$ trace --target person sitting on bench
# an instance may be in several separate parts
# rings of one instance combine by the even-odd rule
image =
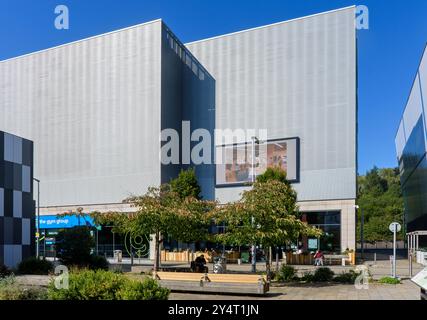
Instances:
[[[191,268],[193,272],[203,273],[207,273],[208,272],[208,268],[209,267],[205,266],[206,262],[204,255],[201,255],[194,260],[196,261],[192,261],[191,264]]]
[[[323,262],[324,256],[323,252],[321,250],[317,250],[314,256],[315,262],[315,266],[323,266]]]

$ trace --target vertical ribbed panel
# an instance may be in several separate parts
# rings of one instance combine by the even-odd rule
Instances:
[[[150,23],[122,30],[6,61],[0,62],[0,129],[34,140],[35,170],[33,174],[42,181],[41,206],[55,205],[119,202],[132,193],[141,193],[150,185],[160,184],[159,142],[160,124],[160,101],[161,21]]]
[[[350,199],[356,197],[356,46],[355,13],[354,8],[346,9],[299,19],[188,44],[187,46],[212,75],[216,81],[216,129],[267,129],[269,139],[301,137],[301,183],[295,185],[299,193],[299,200]],[[325,182],[332,185],[325,187]]]

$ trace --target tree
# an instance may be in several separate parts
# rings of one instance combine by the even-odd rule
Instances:
[[[59,232],[56,238],[56,242],[55,247],[58,257],[64,265],[69,265],[88,266],[91,261],[91,251],[94,245],[94,241],[89,228],[85,226],[77,226],[70,229],[65,229]]]
[[[297,196],[291,185],[288,183],[276,180],[270,180],[261,178],[260,180],[266,182],[256,182],[251,190],[243,192],[241,200],[236,202],[225,205],[218,209],[215,216],[216,222],[226,222],[226,231],[222,234],[217,234],[215,237],[218,242],[230,245],[237,245],[256,244],[268,248],[272,246],[278,246],[296,239],[301,235],[314,236],[319,236],[323,233],[318,229],[309,226],[304,222],[301,221],[296,204]],[[267,274],[270,275],[270,268],[269,259],[267,259]]]
[[[360,208],[358,211],[358,221],[360,221],[361,210],[364,214],[364,239],[369,242],[382,241],[388,241],[392,240],[392,234],[388,228],[389,224],[394,221],[403,223],[403,218],[404,210],[403,201],[400,184],[399,170],[396,168],[391,168],[379,169],[375,167],[372,170],[368,171],[366,175],[358,177],[358,185],[359,185],[357,202]],[[360,223],[357,226],[357,235],[360,241]],[[403,232],[397,233],[398,239],[403,239]]]
[[[388,188],[388,182],[380,173],[379,168],[375,167],[367,173],[364,180],[364,184],[361,186],[363,191],[374,196],[378,196],[384,193]]]
[[[115,212],[103,213],[96,213],[92,214],[96,223],[104,224],[107,223],[112,224],[114,232],[123,233],[121,234],[129,233],[136,236],[143,234],[147,234],[154,235],[155,247],[154,271],[158,271],[160,256],[159,251],[159,247],[161,240],[161,236],[167,234],[175,239],[187,242],[201,240],[208,236],[208,230],[209,222],[207,219],[206,210],[210,210],[214,204],[205,201],[199,200],[191,196],[182,199],[179,194],[172,191],[170,185],[165,184],[157,188],[152,186],[145,195],[128,198],[126,201],[138,210],[132,213],[119,213]]]
[[[266,182],[274,180],[279,181],[288,185],[289,185],[289,181],[287,179],[286,171],[283,170],[279,167],[269,167],[263,174],[258,176],[257,179],[258,182]]]
[[[200,196],[201,190],[194,168],[191,168],[187,170],[181,170],[177,178],[170,181],[170,190],[178,196],[183,201],[178,205],[182,209],[176,212],[175,223],[172,223],[169,229],[169,235],[175,234],[175,239],[188,243],[209,239],[208,235],[210,223],[207,213],[217,206],[215,202],[207,201],[202,201]]]
[[[187,170],[181,170],[177,178],[173,179],[170,183],[171,191],[176,193],[182,199],[189,198],[187,197],[192,197],[196,199],[200,199],[201,188],[198,183],[194,168],[191,168]]]

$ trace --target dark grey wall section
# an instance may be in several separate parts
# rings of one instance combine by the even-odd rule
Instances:
[[[182,89],[184,86],[182,74],[183,70],[183,63],[174,50],[170,45],[170,41],[174,41],[169,38],[167,28],[162,24],[161,59],[161,129],[173,129],[177,131],[182,138],[181,123],[183,108],[183,100]],[[170,164],[168,165],[162,164],[161,169],[161,183],[167,183],[172,179],[176,177],[182,168],[181,163],[181,147],[180,149],[180,164]],[[168,142],[163,142],[163,145]]]
[[[189,167],[194,167],[202,190],[202,198],[207,199],[214,199],[214,180],[215,169],[213,164],[185,164],[183,160],[182,147],[183,139],[189,139],[182,133],[182,121],[190,121],[190,133],[197,129],[205,129],[209,132],[212,139],[210,143],[210,163],[213,163],[214,150],[213,145],[213,134],[215,126],[215,80],[170,30],[164,23],[162,29],[162,78],[161,82],[162,98],[161,104],[162,108],[161,125],[163,129],[173,128],[180,134],[180,165],[162,165],[161,182],[166,183],[177,176],[180,170]],[[199,142],[192,142],[190,150]]]
[[[4,157],[4,133],[0,131],[0,161],[2,164]],[[0,187],[2,184],[3,180],[2,180],[4,173],[4,171],[0,171]]]
[[[15,267],[22,260],[34,255],[35,249],[34,239],[35,219],[35,203],[33,199],[33,143],[28,140],[2,132],[0,132],[0,238],[0,263],[7,265],[9,267]]]

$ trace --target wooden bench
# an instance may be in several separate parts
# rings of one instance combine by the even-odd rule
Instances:
[[[246,294],[264,295],[269,289],[269,285],[266,279],[266,276],[257,275],[235,274],[209,274],[193,273],[171,272],[159,272],[153,273],[153,277],[158,280],[161,285],[173,291],[189,291],[202,292],[223,293]]]
[[[342,266],[344,266],[346,265],[346,261],[350,261],[348,256],[346,255],[324,255],[324,262],[329,261],[329,264],[332,265],[332,260],[336,260],[340,261]]]

